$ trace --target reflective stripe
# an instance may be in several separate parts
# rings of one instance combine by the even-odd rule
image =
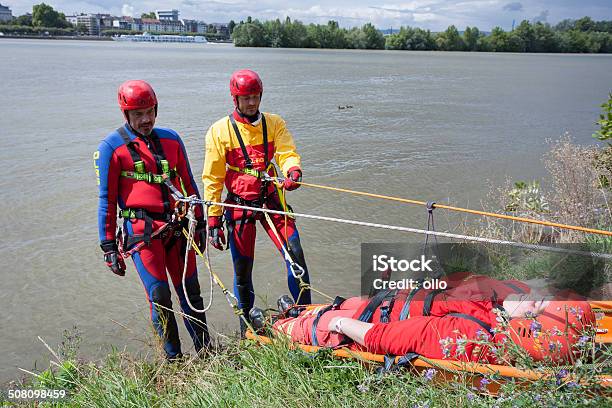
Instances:
[[[147,173],[135,171],[121,171],[120,175],[123,177],[134,179],[138,181],[144,181],[153,184],[163,184],[164,182],[163,174],[161,175],[148,172]],[[175,169],[167,171],[169,172],[163,172],[168,175],[168,177],[172,178],[176,177],[176,173]]]
[[[267,173],[263,171],[258,170],[250,168],[241,168],[230,165],[226,166],[231,170],[245,174],[261,179],[263,179]]]

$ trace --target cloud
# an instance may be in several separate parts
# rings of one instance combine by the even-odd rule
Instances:
[[[134,7],[128,4],[123,4],[122,9],[121,7],[121,12],[123,16],[128,16],[133,17],[134,11]]]
[[[403,13],[412,14],[414,10],[403,9],[389,8],[385,7],[369,6],[369,8],[374,9],[393,12],[399,13]]]
[[[503,6],[503,10],[506,11],[521,11],[523,10],[523,6],[522,3],[518,2],[513,2],[511,3],[507,3],[507,4]]]
[[[435,14],[431,13],[414,13],[414,20],[415,22],[419,22],[432,21],[437,19],[438,18]]]
[[[546,22],[548,18],[549,14],[549,10],[543,10],[539,15],[533,18],[533,21],[536,22]]]

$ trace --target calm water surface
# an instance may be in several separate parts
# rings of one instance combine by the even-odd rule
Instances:
[[[227,81],[232,70],[247,67],[259,71],[265,84],[263,110],[282,114],[294,135],[303,160],[306,181],[426,200],[450,200],[456,204],[479,208],[492,184],[500,184],[507,178],[527,180],[546,176],[541,157],[547,149],[546,139],[570,132],[578,143],[591,143],[599,108],[612,87],[612,56],[586,55],[530,55],[324,50],[236,49],[229,45],[133,44],[63,41],[0,40],[0,155],[4,176],[0,178],[1,261],[0,383],[19,376],[17,368],[46,368],[48,354],[37,335],[55,347],[61,340],[63,331],[76,325],[82,336],[80,354],[90,359],[104,355],[110,344],[135,350],[146,350],[141,341],[150,337],[147,303],[139,279],[131,264],[123,280],[105,269],[98,245],[96,220],[97,192],[91,157],[100,139],[121,124],[122,117],[116,106],[116,87],[126,79],[144,78],[152,83],[160,99],[159,125],[177,129],[183,136],[195,175],[202,173],[204,133],[213,122],[231,110]],[[329,294],[352,295],[359,291],[359,250],[361,242],[420,241],[420,237],[302,219],[299,226],[314,284]],[[303,188],[288,195],[296,211],[422,228],[426,220],[423,209]],[[271,303],[287,290],[282,261],[266,237],[259,234],[254,275],[259,304]],[[237,327],[234,317],[218,290],[209,317],[214,332],[229,333]],[[228,252],[213,255],[213,266],[228,286],[233,276]],[[209,285],[202,266],[201,283],[206,298]],[[446,227],[456,221],[442,215],[438,225]],[[348,104],[354,109],[338,110]]]

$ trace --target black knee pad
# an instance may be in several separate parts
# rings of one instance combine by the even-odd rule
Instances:
[[[253,260],[247,257],[239,256],[234,262],[234,269],[238,282],[243,281],[249,281],[250,283],[252,272],[253,264]]]
[[[191,300],[196,297],[200,297],[201,293],[200,284],[199,286],[199,281],[197,275],[185,280],[185,289],[190,300]]]
[[[288,247],[289,251],[294,258],[295,261],[299,263],[303,267],[305,267],[305,263],[303,250],[299,238],[295,237],[288,240]]]
[[[168,285],[160,284],[157,285],[151,290],[150,297],[151,302],[162,306],[171,310],[172,306],[171,297],[171,293]]]

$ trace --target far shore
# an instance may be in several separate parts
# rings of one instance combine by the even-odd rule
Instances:
[[[100,41],[112,41],[112,37],[92,36],[58,36],[24,35],[8,35],[0,35],[0,39],[29,39],[52,40],[67,40]],[[209,43],[232,43],[232,40],[208,40]]]

